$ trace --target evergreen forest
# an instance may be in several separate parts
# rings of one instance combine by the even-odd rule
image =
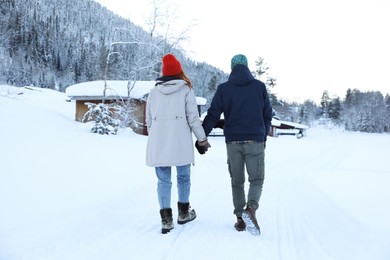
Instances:
[[[227,74],[207,63],[195,61],[187,58],[185,51],[180,46],[180,41],[184,39],[183,35],[173,37],[168,34],[159,34],[156,29],[148,31],[126,19],[119,16],[92,0],[1,0],[0,11],[0,83],[15,86],[33,86],[53,89],[63,92],[68,86],[78,83],[96,80],[155,80],[160,74],[162,56],[167,53],[174,53],[181,61],[183,67],[194,86],[195,94],[206,98],[209,104],[218,85],[227,79]],[[281,119],[306,124],[310,126],[319,123],[337,125],[349,131],[358,131],[374,133],[390,132],[390,94],[376,91],[362,92],[357,89],[349,89],[344,97],[331,96],[325,89],[318,105],[312,99],[301,103],[290,103],[279,99],[274,92],[277,80],[269,76],[265,81],[269,91],[275,115]],[[261,61],[253,75],[258,78],[267,74],[267,69]],[[164,25],[155,23],[153,28]]]

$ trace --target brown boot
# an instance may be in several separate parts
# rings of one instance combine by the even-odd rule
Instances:
[[[170,208],[165,208],[160,210],[160,215],[162,220],[161,221],[162,229],[162,233],[165,234],[169,232],[174,228],[172,214],[172,209]]]
[[[188,203],[184,203],[178,202],[178,209],[179,213],[177,222],[179,223],[177,224],[184,224],[193,220],[196,218],[196,214],[195,210],[191,209],[190,204]]]
[[[253,235],[259,235],[261,234],[259,225],[258,224],[256,217],[256,214],[254,209],[248,206],[247,206],[243,213],[242,212],[242,217],[247,227],[247,230]]]
[[[241,231],[245,231],[246,229],[246,225],[242,218],[241,217],[237,217],[237,221],[234,226],[236,230],[240,232]]]

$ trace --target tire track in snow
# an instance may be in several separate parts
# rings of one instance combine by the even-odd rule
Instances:
[[[267,156],[273,156],[273,152],[277,151],[281,163],[277,165],[271,165],[266,171],[265,191],[261,202],[261,206],[266,214],[270,213],[272,220],[267,219],[264,223],[273,238],[277,240],[274,250],[279,259],[302,259],[302,256],[312,256],[312,259],[343,259],[358,255],[356,247],[364,248],[365,240],[363,226],[339,206],[326,194],[318,189],[313,183],[317,178],[338,167],[349,153],[347,149],[351,146],[341,146],[338,142],[343,141],[338,138],[330,137],[330,141],[324,146],[317,146],[315,140],[302,140],[299,144],[294,140],[282,140],[287,142],[282,144],[285,154],[280,157],[280,150],[271,149]],[[295,145],[303,146],[296,150],[294,154]],[[354,241],[349,241],[352,235]]]

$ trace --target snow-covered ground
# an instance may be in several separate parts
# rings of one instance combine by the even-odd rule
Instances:
[[[156,191],[156,179],[153,168],[145,166],[144,157],[147,137],[135,134],[128,130],[121,130],[117,136],[102,136],[88,132],[92,125],[74,122],[75,104],[66,100],[65,94],[45,89],[0,87],[0,260],[73,259],[255,259],[370,259],[381,260],[390,259],[390,161],[390,135],[343,132],[339,129],[311,128],[301,140],[291,136],[268,139],[266,151],[266,178],[258,216],[262,231],[260,238],[245,232],[235,232],[229,176],[227,170],[224,137],[210,137],[211,148],[206,155],[196,154],[196,164],[192,169],[192,184],[191,203],[198,215],[197,219],[183,226],[176,225],[173,231],[165,236],[160,233],[160,219]],[[175,181],[173,187],[172,206],[177,204]],[[176,217],[177,208],[173,208]]]

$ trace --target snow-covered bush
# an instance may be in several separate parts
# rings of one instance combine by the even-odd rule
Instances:
[[[84,122],[88,120],[94,120],[95,123],[90,132],[101,134],[101,135],[108,134],[106,135],[113,134],[117,134],[117,132],[120,122],[119,120],[114,118],[115,114],[116,106],[115,104],[107,104],[101,103],[97,104],[91,103],[86,103],[88,110],[86,114],[84,115],[83,120]]]

